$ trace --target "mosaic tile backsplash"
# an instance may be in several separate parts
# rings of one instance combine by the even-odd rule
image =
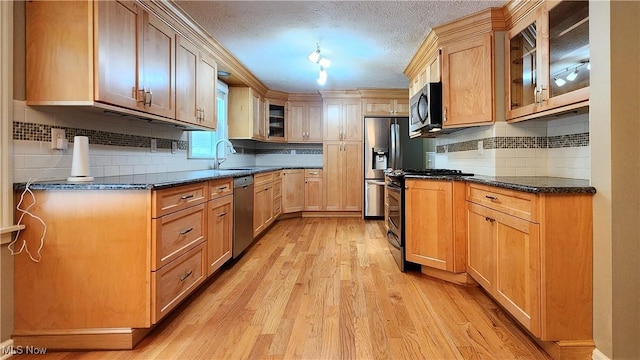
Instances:
[[[483,142],[483,149],[535,149],[577,147],[582,147],[589,146],[589,133],[581,133],[579,134],[573,134],[544,137],[526,137],[522,136],[516,137],[497,137],[477,139],[442,145],[436,146],[436,153],[455,152],[477,150],[479,140]]]

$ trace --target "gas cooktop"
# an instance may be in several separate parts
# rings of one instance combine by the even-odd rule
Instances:
[[[402,177],[406,175],[434,176],[473,176],[473,173],[465,173],[460,170],[446,169],[399,169],[397,170],[392,170],[387,172],[387,175],[391,176]]]

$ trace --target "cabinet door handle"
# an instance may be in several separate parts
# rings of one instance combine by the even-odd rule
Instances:
[[[189,232],[193,231],[193,227],[186,229],[179,232],[180,235],[184,235],[189,233]]]
[[[145,93],[146,93],[144,89],[141,89],[137,91],[138,93],[136,97],[136,102],[139,103],[145,103]],[[135,87],[134,88],[135,90]]]
[[[190,199],[188,198],[192,198],[195,196],[192,194],[188,194],[190,195],[184,195],[180,198],[183,200]]]
[[[204,121],[205,117],[205,110],[203,107],[201,110],[201,116],[200,120],[203,121]]]
[[[447,120],[447,107],[444,107],[443,110],[443,121],[446,122]]]
[[[222,217],[228,214],[225,212],[223,212],[217,215],[220,217]]]
[[[486,195],[485,198],[490,199],[492,201],[497,201],[498,199],[498,198],[494,196]]]
[[[145,105],[151,106],[152,104],[152,92],[150,88],[149,90],[145,91]],[[146,100],[146,94],[150,95],[149,96],[149,100],[147,104]]]
[[[546,101],[545,97],[544,96],[544,92],[547,90],[545,86],[541,86],[539,93],[540,95],[539,103]]]
[[[192,275],[193,271],[189,270],[191,271],[189,271],[184,274],[179,278],[180,282],[185,281],[186,279]]]
[[[491,223],[495,222],[495,219],[489,217],[485,217],[485,221],[491,222]]]

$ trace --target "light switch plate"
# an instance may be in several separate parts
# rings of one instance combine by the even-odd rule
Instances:
[[[171,144],[171,153],[174,154],[177,152],[177,143],[176,141],[172,141]]]
[[[65,135],[65,130],[63,129],[55,128],[51,128],[51,149],[62,150],[68,148],[68,144],[65,148],[66,143],[67,144],[69,143],[64,140],[66,140]]]
[[[157,139],[153,138],[150,141],[150,149],[151,153],[153,153],[157,152]]]
[[[477,153],[478,155],[482,155],[483,153],[483,141],[481,140],[479,140],[477,144]]]

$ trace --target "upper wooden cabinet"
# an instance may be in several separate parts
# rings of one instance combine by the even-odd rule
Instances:
[[[495,81],[504,70],[502,65],[497,66],[496,58],[503,59],[503,36],[501,32],[506,30],[502,8],[490,8],[436,27],[427,37],[416,53],[405,71],[411,86],[410,95],[416,94],[427,82],[442,82],[443,127],[450,128],[484,125],[503,119],[503,107],[500,99],[504,98],[502,81]]]
[[[286,126],[288,121],[288,117],[286,111],[286,100],[270,99],[267,97],[265,107],[266,112],[265,116],[266,138],[269,141],[283,142],[286,141]]]
[[[362,132],[363,125],[363,121],[361,105],[361,100],[347,99],[349,100],[327,99],[323,101],[323,108],[324,141],[340,141],[347,140],[362,141],[363,136]]]
[[[288,108],[287,119],[287,141],[291,143],[300,143],[304,142],[321,143],[323,136],[322,132],[323,130],[322,124],[323,124],[322,116],[323,106],[321,101],[311,100],[312,101],[300,100],[290,101],[287,104]]]
[[[230,139],[247,139],[264,140],[266,137],[265,132],[264,109],[265,102],[263,98],[253,89],[249,87],[229,87],[229,92],[228,96],[229,104],[229,122],[228,126]]]
[[[114,1],[104,2],[28,2],[26,7],[27,45],[27,105],[93,105],[102,103],[169,118],[175,119],[174,93],[175,31],[166,23],[153,14],[144,10],[139,3]]]
[[[216,97],[217,65],[215,61],[190,41],[178,34],[177,38],[176,61],[176,118],[183,121],[206,126],[211,129],[215,129],[217,125],[217,102]]]
[[[506,82],[507,92],[506,119],[512,121],[519,121],[587,106],[589,97],[590,52],[589,47],[589,1],[548,1],[541,3],[534,3],[518,11],[523,12],[528,11],[527,15],[520,18],[506,33],[508,48],[506,52]]]
[[[457,127],[461,126],[489,124],[495,120],[494,114],[493,83],[494,76],[493,55],[493,36],[490,32],[478,37],[448,44],[442,46],[442,66],[441,70],[442,82],[443,127]]]
[[[409,91],[406,89],[401,89],[395,90],[391,89],[387,90],[379,90],[359,90],[362,98],[363,110],[363,116],[409,116]]]

